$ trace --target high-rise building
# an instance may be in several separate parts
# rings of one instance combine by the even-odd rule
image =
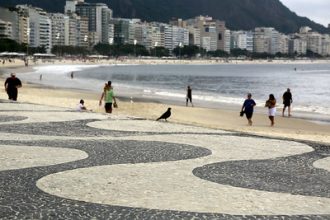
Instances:
[[[182,47],[185,45],[189,45],[189,31],[185,28],[174,26],[167,24],[162,24],[163,28],[161,30],[164,34],[164,47],[170,50],[172,50],[177,47]]]
[[[19,15],[19,27],[18,42],[21,43],[28,44],[29,42],[29,29],[30,31],[29,24],[29,17],[24,15]]]
[[[52,46],[62,46],[69,45],[69,33],[70,35],[69,27],[70,23],[69,16],[59,13],[50,13],[49,16],[51,20],[52,36]]]
[[[322,51],[321,55],[325,56],[329,56],[330,54],[330,35],[324,34],[322,37]]]
[[[201,33],[200,29],[197,28],[193,26],[187,26],[187,28],[189,32],[189,45],[195,45],[199,47],[201,46]]]
[[[299,34],[294,34],[290,36],[289,45],[289,49],[288,53],[291,54],[301,55],[305,55],[307,51],[307,41],[299,36]]]
[[[290,39],[287,35],[283,34],[280,34],[279,37],[279,42],[278,40],[279,46],[278,44],[279,51],[277,51],[283,54],[288,54],[289,52],[289,45]]]
[[[10,9],[0,7],[0,19],[2,20],[2,24],[1,24],[3,29],[2,31],[3,33],[6,37],[7,38],[14,40],[18,42],[19,40],[19,16],[16,10],[8,10]]]
[[[256,28],[255,27],[254,38],[254,52],[259,53],[264,53],[275,54],[279,52],[280,50],[279,45],[280,37],[280,33],[273,28],[260,27]]]
[[[148,24],[148,35],[147,37],[148,41],[146,47],[149,48],[161,47],[165,47],[164,26],[161,25],[161,23],[153,22]],[[150,40],[149,38],[148,36],[150,36]]]
[[[231,34],[231,48],[234,49],[238,48],[244,50],[251,52],[253,51],[253,33],[250,31],[232,31]]]
[[[51,52],[52,44],[52,35],[51,20],[45,11],[40,8],[36,8],[31,6],[25,5],[18,5],[17,7],[19,11],[19,13],[26,14],[28,15],[29,19],[29,29],[28,33],[29,37],[29,46],[32,47],[44,47],[49,54]]]
[[[88,19],[89,30],[91,38],[93,44],[96,44],[100,42],[105,43],[109,43],[110,39],[113,34],[111,33],[112,29],[110,24],[111,22],[112,14],[112,10],[108,8],[109,7],[105,4],[101,3],[90,3],[78,2],[75,6],[76,13],[80,16],[83,17],[87,17]]]
[[[77,46],[84,47],[88,47],[90,46],[88,26],[88,18],[86,17],[81,17],[76,15],[74,18],[76,20],[77,42]]]
[[[133,37],[129,35],[132,34],[132,31],[130,31],[130,19],[126,19],[116,18],[111,20],[112,23],[114,28],[114,39],[113,43],[118,45],[125,44],[129,44],[130,40]]]
[[[85,1],[83,0],[67,0],[66,3],[64,10],[64,12],[67,16],[68,15],[76,13],[76,6],[78,3],[82,3]]]
[[[0,19],[0,39],[2,38],[6,38],[11,39],[12,37],[12,23],[7,21],[4,21]]]
[[[200,46],[208,51],[223,50],[225,50],[229,52],[230,48],[230,32],[226,29],[225,24],[225,22],[217,20],[215,20],[211,17],[205,16],[199,16],[194,18],[186,20],[186,24],[188,27],[192,27],[200,30],[199,36],[200,42]],[[192,37],[193,40],[193,36],[191,30],[190,33]]]

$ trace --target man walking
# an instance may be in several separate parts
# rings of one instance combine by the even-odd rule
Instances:
[[[252,99],[252,95],[253,94],[249,93],[247,94],[247,98],[244,102],[242,107],[241,112],[244,112],[248,121],[248,123],[251,127],[252,125],[252,119],[254,108],[255,105],[256,107],[256,104],[254,100]]]
[[[190,86],[187,86],[186,102],[186,106],[188,106],[188,102],[190,102],[192,107],[193,107],[192,98],[192,90]]]
[[[8,95],[9,100],[17,101],[18,92],[18,88],[22,87],[22,85],[21,81],[17,78],[15,73],[11,73],[11,76],[7,78],[4,85],[5,87],[5,89]]]
[[[292,99],[292,95],[289,88],[288,88],[286,92],[284,93],[282,99],[283,97],[283,103],[284,105],[282,113],[282,117],[284,117],[284,112],[285,114],[286,107],[288,107],[288,115],[290,118],[291,114],[291,105],[293,101]]]

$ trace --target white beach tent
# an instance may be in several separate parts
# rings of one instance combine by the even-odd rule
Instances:
[[[37,53],[33,54],[34,57],[47,58],[57,57],[55,56],[57,55],[51,54]]]
[[[23,57],[27,55],[24,53],[10,52],[2,52],[1,54],[0,52],[0,56],[3,57]]]

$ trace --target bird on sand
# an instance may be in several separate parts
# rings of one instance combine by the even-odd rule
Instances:
[[[160,116],[157,120],[157,121],[161,119],[165,119],[163,120],[167,121],[167,117],[168,119],[171,115],[171,108],[168,108],[168,110]]]

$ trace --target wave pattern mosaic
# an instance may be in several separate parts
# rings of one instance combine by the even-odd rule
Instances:
[[[0,114],[0,177],[2,181],[0,188],[0,218],[5,219],[166,219],[330,219],[330,146],[315,143],[250,136],[246,134],[181,125],[164,122],[141,120],[90,113],[76,112],[60,109],[49,108],[45,106],[36,108],[31,104],[23,104],[19,112],[16,103],[0,102],[4,107]]]

